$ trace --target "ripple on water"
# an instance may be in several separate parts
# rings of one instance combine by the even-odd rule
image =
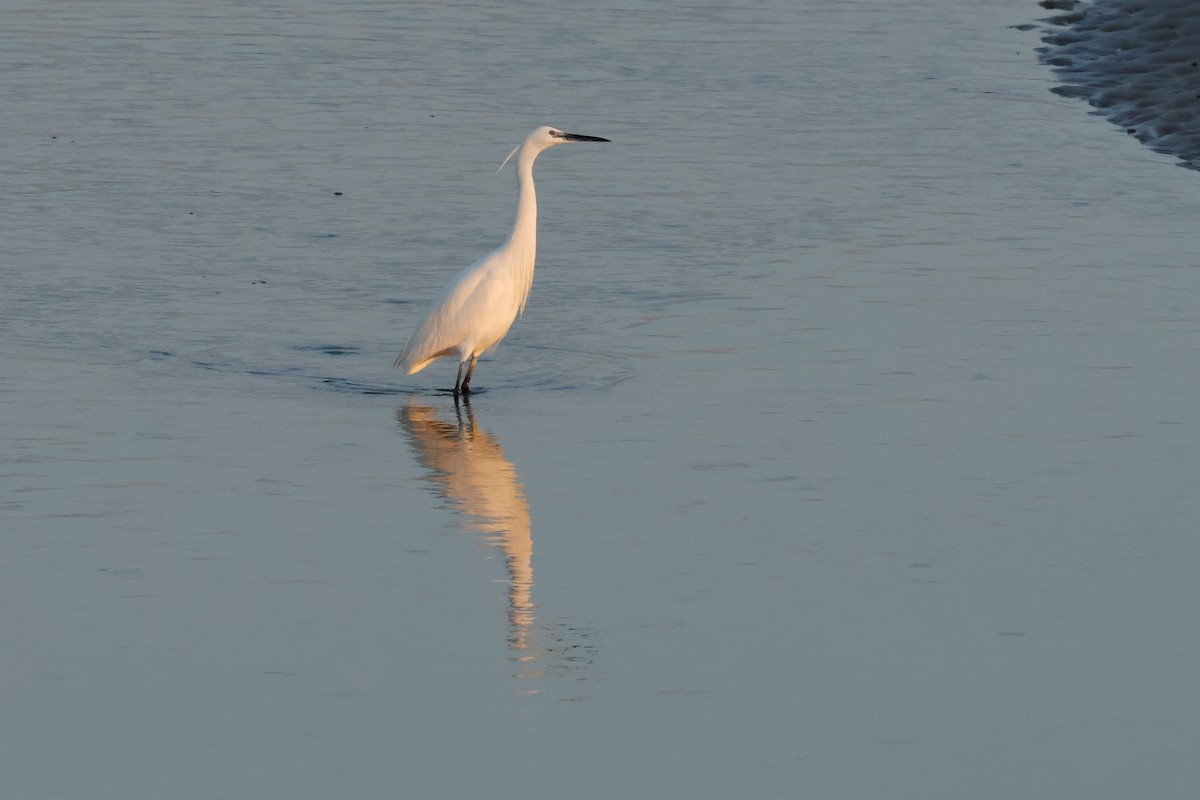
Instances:
[[[1140,0],[1094,0],[1085,3],[1072,0],[1047,0],[1043,5],[1066,12],[1047,21],[1052,27],[1042,36],[1046,46],[1038,49],[1043,63],[1054,67],[1064,84],[1052,90],[1063,95],[1085,99],[1104,116],[1155,151],[1179,157],[1182,166],[1200,170],[1200,5],[1193,0],[1158,0],[1150,4]]]

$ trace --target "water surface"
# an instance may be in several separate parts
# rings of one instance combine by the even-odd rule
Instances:
[[[1065,96],[1083,98],[1125,132],[1159,152],[1179,157],[1181,166],[1200,169],[1200,96],[1195,88],[1200,77],[1200,8],[1186,0],[1160,0],[1150,4],[1127,0],[1093,0],[1084,4],[1074,0],[1046,4],[1064,12],[1046,20],[1050,25],[1043,38],[1047,46],[1039,49],[1042,61],[1054,67],[1065,83],[1053,90]]]
[[[1197,784],[1197,466],[1196,177],[1051,90],[1060,79],[1038,61],[1035,3],[779,3],[655,8],[619,4],[163,3],[16,4],[5,11],[6,178],[0,373],[0,590],[6,791],[20,798],[635,797],[1187,797]],[[542,122],[615,140],[602,147],[557,148],[539,159],[540,265],[526,314],[494,357],[479,362],[470,409],[454,407],[449,362],[404,379],[390,364],[422,310],[453,273],[504,239],[514,208],[513,174],[494,171],[511,147]]]

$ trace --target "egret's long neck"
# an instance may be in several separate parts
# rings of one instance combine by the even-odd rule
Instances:
[[[539,152],[525,145],[519,153],[516,166],[518,189],[518,206],[512,234],[510,238],[510,244],[517,252],[529,259],[531,268],[536,247],[537,207],[533,173],[533,164]]]
[[[532,285],[536,253],[537,206],[533,175],[533,163],[539,151],[524,145],[519,153],[516,166],[518,187],[518,205],[513,230],[507,245],[516,293],[516,314],[522,314]]]

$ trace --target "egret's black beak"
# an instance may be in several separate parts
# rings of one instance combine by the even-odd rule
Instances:
[[[605,138],[593,136],[568,133],[561,133],[561,138],[565,141],[580,141],[603,142],[611,142],[611,140]]]

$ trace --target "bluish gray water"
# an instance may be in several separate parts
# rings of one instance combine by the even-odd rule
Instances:
[[[1057,77],[1038,62],[1035,3],[778,3],[648,8],[618,4],[112,3],[10,5],[4,12],[5,226],[0,301],[0,617],[5,795],[24,798],[743,797],[1189,797],[1196,785],[1198,512],[1196,178],[1051,90]],[[442,361],[409,380],[390,366],[418,315],[454,272],[503,240],[514,210],[513,174],[494,171],[510,148],[541,122],[614,139],[613,145],[553,149],[539,160],[540,263],[526,314],[497,353],[479,364],[469,410],[445,397],[455,366]]]

